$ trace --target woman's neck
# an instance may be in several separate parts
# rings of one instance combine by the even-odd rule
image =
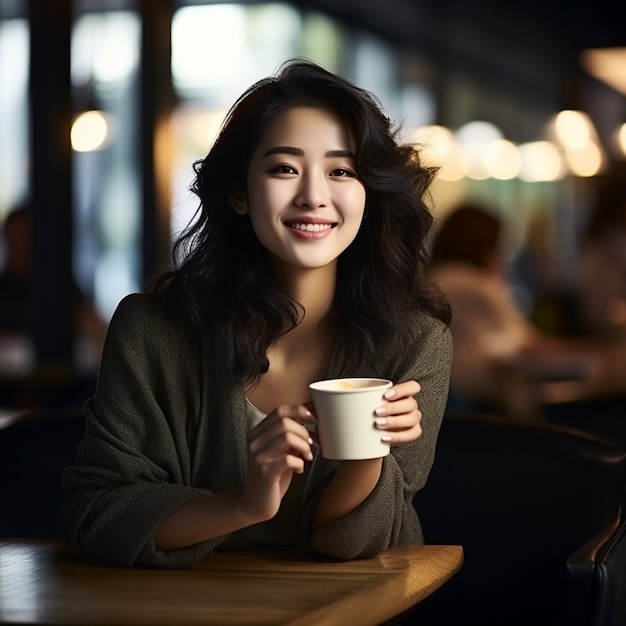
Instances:
[[[324,267],[311,269],[290,267],[288,272],[277,268],[277,278],[281,286],[289,295],[292,299],[303,307],[305,312],[303,322],[318,324],[328,313],[334,300],[337,276],[336,277],[337,268],[336,263]]]
[[[280,404],[296,404],[307,402],[310,397],[308,385],[311,381],[319,379],[326,375],[330,356],[330,343],[321,333],[320,323],[328,313],[332,305],[335,291],[336,279],[335,267],[308,270],[290,268],[290,271],[279,276],[279,283],[292,299],[303,307],[303,313],[300,322],[295,328],[278,338],[268,349],[269,369],[260,379],[257,384],[247,390],[248,396],[255,406],[267,413]]]
[[[282,287],[294,301],[301,305],[303,313],[298,325],[292,330],[280,338],[275,346],[289,353],[309,349],[316,343],[323,343],[323,338],[320,334],[320,323],[328,314],[332,306],[335,294],[336,282],[336,265],[313,269],[291,268],[288,273],[282,273],[279,277],[279,281]]]

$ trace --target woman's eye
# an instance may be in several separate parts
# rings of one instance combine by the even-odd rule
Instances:
[[[331,176],[342,177],[355,177],[356,175],[353,171],[345,168],[337,168],[331,172]]]
[[[294,167],[286,164],[282,164],[273,168],[270,172],[277,174],[287,174],[291,175],[298,174]]]

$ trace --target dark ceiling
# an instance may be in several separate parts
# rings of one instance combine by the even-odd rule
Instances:
[[[400,42],[413,43],[433,49],[446,49],[459,53],[454,38],[463,39],[464,52],[472,39],[478,47],[488,40],[493,44],[516,45],[532,58],[535,53],[541,58],[547,54],[553,59],[560,59],[567,63],[574,61],[580,51],[592,47],[626,46],[625,0],[294,0],[298,5],[318,7],[350,23],[365,26]]]
[[[452,16],[460,14],[473,15],[478,19],[497,19],[502,22],[522,20],[528,29],[536,28],[540,36],[552,34],[557,42],[573,51],[577,51],[592,47],[603,47],[626,46],[626,17],[624,17],[626,5],[622,0],[413,0],[418,5]],[[532,31],[527,34],[532,37]]]

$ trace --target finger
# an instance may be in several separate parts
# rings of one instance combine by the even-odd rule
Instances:
[[[422,430],[420,424],[415,424],[412,428],[395,431],[387,431],[381,436],[381,440],[390,444],[393,445],[410,442],[419,438],[422,434]]]
[[[298,428],[297,432],[288,429],[284,430],[281,428],[282,424],[277,424],[274,429],[269,429],[261,433],[249,442],[249,450],[256,458],[257,462],[266,463],[285,456],[289,453],[297,455],[307,460],[312,460],[313,457],[311,447],[313,441],[307,430],[303,427],[294,423],[288,424],[288,428]]]
[[[290,455],[309,461],[313,460],[312,445],[313,441],[310,437],[306,440],[292,433],[290,434],[283,434],[275,438],[270,439],[262,438],[251,443],[249,447],[252,463],[259,465],[267,464]]]
[[[315,413],[315,408],[312,402],[308,402],[303,405],[309,413],[313,418],[314,421],[317,422],[317,417]]]
[[[259,448],[265,446],[270,441],[290,433],[295,435],[302,439],[307,440],[310,438],[310,432],[302,425],[289,418],[277,418],[263,425],[260,424],[251,431],[249,435],[249,443]]]
[[[289,420],[301,426],[306,423],[314,423],[315,419],[310,410],[305,405],[283,405],[278,407],[264,418],[251,432],[251,434],[259,434],[274,427],[275,422],[282,422],[285,426],[288,422],[284,420]]]
[[[418,409],[417,401],[412,397],[408,397],[392,402],[386,402],[375,410],[375,416],[381,417],[406,414],[406,413],[410,413]]]
[[[301,457],[290,454],[291,455],[284,455],[267,462],[259,466],[259,468],[265,479],[270,481],[281,477],[286,472],[293,472],[299,474],[304,473],[304,461]]]
[[[286,406],[278,407],[256,426],[252,430],[249,435],[249,439],[252,440],[263,436],[271,432],[288,431],[292,431],[297,433],[304,438],[308,438],[308,431],[302,424],[307,422],[314,421],[309,411],[301,405],[296,406]]]
[[[279,417],[284,418],[288,417],[300,424],[311,423],[315,423],[315,417],[311,409],[307,404],[302,404],[300,405],[286,405],[280,406],[273,412]]]
[[[387,390],[384,395],[384,398],[391,401],[397,399],[408,396],[412,396],[416,394],[421,390],[421,386],[414,380],[409,380],[394,385]]]
[[[422,413],[416,407],[414,410],[396,415],[378,416],[375,419],[375,424],[378,429],[383,430],[399,430],[411,428],[421,423]]]

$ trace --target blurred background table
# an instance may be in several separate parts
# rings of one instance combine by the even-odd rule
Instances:
[[[0,540],[0,623],[43,624],[238,624],[337,625],[341,624],[378,625],[405,613],[444,584],[462,565],[463,551],[461,546],[403,546],[394,548],[374,558],[344,562],[314,557],[289,550],[269,550],[212,553],[194,568],[179,570],[106,566],[81,561],[60,542],[53,540]]]

